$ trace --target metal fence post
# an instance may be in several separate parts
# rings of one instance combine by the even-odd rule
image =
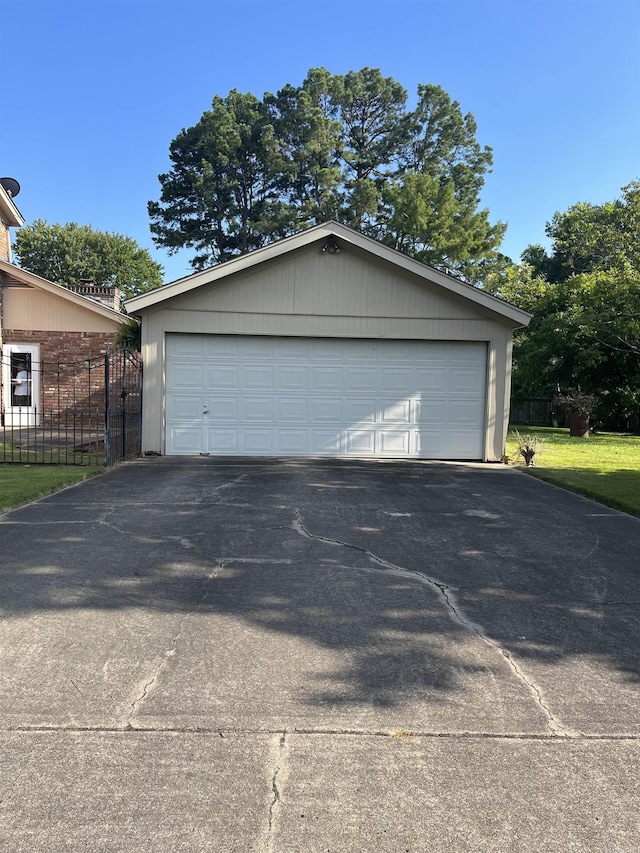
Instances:
[[[121,429],[122,433],[121,440],[121,458],[123,459],[127,457],[126,448],[126,399],[127,395],[126,382],[126,370],[127,356],[126,351],[122,350],[121,354],[122,362],[122,379],[121,402],[121,409],[122,413],[121,420]]]
[[[110,462],[110,375],[109,350],[107,349],[105,353],[104,367],[105,373],[105,423],[104,446],[104,465],[108,466]]]

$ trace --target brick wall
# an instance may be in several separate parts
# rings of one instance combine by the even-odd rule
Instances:
[[[115,333],[93,332],[52,332],[16,330],[4,330],[4,343],[38,344],[40,348],[40,397],[37,408],[47,417],[62,422],[70,411],[81,411],[88,416],[94,417],[96,412],[102,410],[104,403],[104,354],[107,349],[113,348]]]

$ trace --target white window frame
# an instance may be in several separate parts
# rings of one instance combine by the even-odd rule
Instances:
[[[2,371],[4,427],[15,428],[39,426],[40,417],[40,346],[36,344],[9,343],[2,346]],[[11,367],[20,355],[29,355],[31,367],[30,375],[31,385],[31,401],[29,406],[19,407],[13,405],[12,382],[12,372]]]

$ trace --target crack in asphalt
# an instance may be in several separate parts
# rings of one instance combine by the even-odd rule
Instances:
[[[264,847],[265,853],[271,853],[275,850],[274,843],[274,827],[281,800],[277,779],[284,763],[287,731],[280,731],[277,747],[277,753],[271,780],[271,791],[273,795],[269,808],[267,832]]]
[[[186,622],[199,610],[206,599],[209,592],[208,586],[206,586],[201,596],[193,608],[183,616],[180,622],[177,634],[173,637],[170,647],[166,650],[156,666],[151,678],[143,684],[141,694],[131,704],[131,709],[127,717],[126,728],[133,728],[131,721],[141,705],[147,697],[149,691],[157,680],[161,672],[171,658],[175,656],[179,640],[183,632]],[[195,545],[188,540],[180,537],[166,537],[178,541],[186,550],[195,551],[202,556]],[[209,581],[215,579],[219,570],[225,567],[224,561],[217,561],[213,571],[209,572],[203,580]]]
[[[595,542],[589,551],[578,558],[581,560],[585,560],[594,554],[594,552],[598,549],[600,542],[600,537],[597,531],[593,531],[595,536]]]
[[[249,473],[243,473],[237,477],[214,488],[208,490],[208,494],[215,494],[224,489],[230,488],[235,485],[245,480],[250,476]]]
[[[554,737],[579,737],[578,733],[563,725],[556,717],[544,699],[542,691],[526,674],[507,649],[487,635],[482,627],[465,616],[450,588],[445,583],[422,572],[402,567],[392,563],[377,555],[365,547],[324,536],[313,534],[305,527],[302,515],[299,510],[294,509],[296,517],[290,526],[298,533],[307,538],[335,546],[339,546],[355,550],[367,556],[369,560],[383,567],[384,573],[417,581],[433,589],[444,603],[451,618],[495,650],[503,657],[521,683],[525,685],[541,709],[546,719],[547,725]],[[361,568],[360,571],[369,572],[380,571],[375,569]]]
[[[129,531],[124,530],[120,528],[116,525],[109,521],[107,519],[116,512],[116,506],[112,505],[97,519],[98,524],[103,525],[115,530],[119,533],[127,536],[131,535]]]

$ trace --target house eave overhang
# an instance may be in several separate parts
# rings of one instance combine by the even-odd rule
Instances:
[[[9,282],[13,281],[17,283],[45,291],[61,298],[84,309],[89,310],[102,317],[113,321],[115,326],[125,319],[122,313],[103,305],[89,298],[73,293],[63,286],[56,284],[7,262],[0,260],[0,280],[4,279]]]
[[[507,322],[515,328],[529,325],[532,315],[506,302],[454,277],[443,273],[361,234],[353,229],[334,221],[329,221],[237,258],[167,284],[154,290],[129,299],[124,304],[129,314],[140,315],[164,302],[235,274],[246,271],[260,264],[283,256],[288,253],[322,241],[333,236],[345,244],[404,270],[427,283],[435,284],[449,292],[472,302],[495,315],[497,319]]]
[[[20,227],[24,224],[24,218],[10,196],[0,184],[0,218],[7,226]]]

